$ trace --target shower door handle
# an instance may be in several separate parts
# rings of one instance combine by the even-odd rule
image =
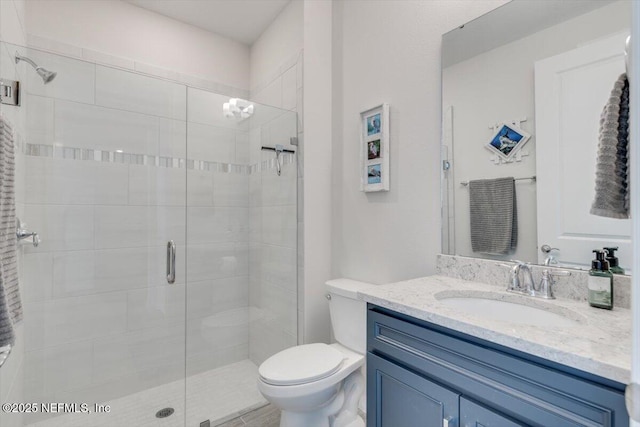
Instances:
[[[170,240],[167,244],[167,251],[166,268],[167,282],[172,285],[175,281],[176,269],[175,270],[176,252],[176,246],[174,241]]]

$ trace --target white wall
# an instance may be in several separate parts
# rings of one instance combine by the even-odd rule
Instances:
[[[459,181],[506,176],[523,177],[536,175],[536,153],[534,83],[533,67],[536,61],[576,48],[580,45],[612,33],[619,32],[629,28],[629,2],[623,1],[614,3],[451,66],[443,70],[443,103],[444,107],[453,106],[453,127],[454,143],[453,160],[455,207],[456,254],[537,262],[536,184],[529,181],[516,182],[518,209],[518,244],[515,253],[500,257],[474,253],[471,248],[469,221],[469,199],[468,188],[459,185]],[[528,119],[521,128],[533,135],[522,150],[530,155],[522,158],[521,162],[497,165],[490,162],[491,153],[484,147],[493,134],[487,127],[494,123],[524,117]],[[495,67],[505,58],[509,58],[509,67]],[[500,92],[509,93],[509,101],[494,95]],[[593,182],[586,182],[586,186],[592,187]]]
[[[324,298],[324,283],[332,278],[331,265],[331,244],[334,237],[331,233],[332,211],[331,185],[333,173],[331,152],[332,148],[333,122],[333,80],[334,66],[333,47],[334,15],[339,14],[338,2],[308,0],[304,4],[304,110],[305,142],[303,155],[305,168],[304,191],[304,280],[305,287],[304,298],[304,312],[305,342],[328,342],[330,335],[330,325],[327,302]]]
[[[248,46],[119,0],[100,0],[88,1],[66,0],[28,0],[26,14],[26,25],[30,43],[35,47],[45,47],[46,41],[50,40],[170,70],[204,78],[235,88],[249,90],[250,55]]]
[[[343,129],[338,138],[334,138],[332,157],[336,179],[332,189],[334,206],[332,234],[333,275],[358,279],[375,283],[382,283],[421,276],[435,272],[436,255],[440,250],[440,124],[441,110],[440,87],[440,47],[442,34],[502,4],[504,0],[469,1],[345,1],[343,5],[342,102]],[[390,126],[391,150],[390,155],[391,191],[386,193],[363,193],[359,191],[359,113],[383,102],[389,103],[391,110]],[[311,136],[307,122],[307,144]]]

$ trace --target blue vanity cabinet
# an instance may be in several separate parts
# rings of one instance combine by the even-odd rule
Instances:
[[[521,423],[516,422],[497,412],[474,402],[464,397],[460,397],[460,427],[526,427],[526,425]]]
[[[424,377],[414,373],[380,357],[370,354],[367,359],[368,384],[376,384],[368,389],[367,401],[376,402],[376,424],[370,424],[382,427],[427,427],[443,425],[443,420],[456,420],[459,412],[459,394],[452,391]]]
[[[367,398],[368,406],[367,427],[510,427],[525,426],[548,427],[628,427],[629,423],[624,403],[624,385],[523,353],[505,347],[379,307],[370,304],[367,317]]]

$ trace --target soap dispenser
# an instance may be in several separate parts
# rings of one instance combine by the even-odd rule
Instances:
[[[606,258],[606,254],[604,250],[593,250],[597,257],[592,262],[592,267],[589,272],[588,285],[588,299],[590,306],[612,310],[613,306],[613,275],[609,268],[609,264]]]
[[[614,274],[624,274],[624,269],[619,266],[619,258],[615,257],[615,253],[618,249],[618,247],[607,247],[603,248],[607,255],[606,258],[609,263],[610,271]]]

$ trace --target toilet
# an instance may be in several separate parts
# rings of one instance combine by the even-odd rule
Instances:
[[[280,427],[364,427],[365,423],[358,413],[358,404],[365,391],[365,381],[360,369],[364,364],[366,349],[366,303],[357,299],[357,291],[372,285],[347,279],[338,279],[326,282],[332,328],[337,343],[332,344],[316,343],[296,346],[283,350],[264,361],[259,368],[258,388],[265,398],[275,406],[281,409],[281,418]]]

